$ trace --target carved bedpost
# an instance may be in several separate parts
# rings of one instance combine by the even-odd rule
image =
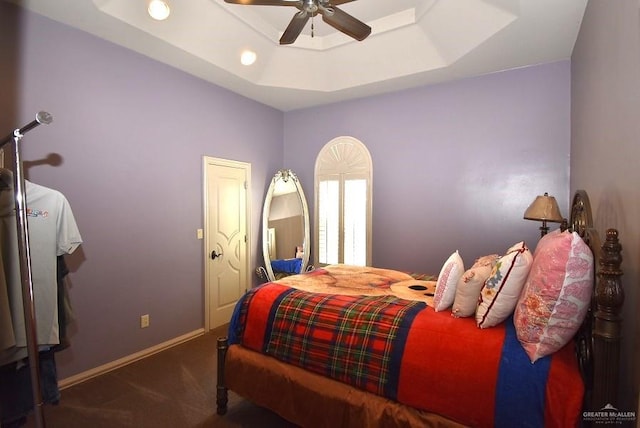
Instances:
[[[593,343],[594,363],[593,395],[591,404],[593,410],[602,408],[608,404],[616,405],[618,389],[619,375],[622,315],[621,310],[624,300],[624,292],[621,281],[622,272],[620,266],[622,261],[621,246],[618,240],[618,231],[614,229],[607,229],[606,240],[602,246],[602,251],[599,263],[598,280],[595,291],[596,309],[594,317]]]
[[[217,389],[216,394],[217,414],[222,415],[226,414],[228,401],[228,392],[225,385],[224,370],[226,355],[228,348],[228,341],[227,337],[221,337],[217,339]]]

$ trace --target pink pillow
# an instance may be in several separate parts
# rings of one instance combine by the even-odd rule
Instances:
[[[514,319],[517,336],[532,362],[558,350],[568,343],[575,335],[583,321],[590,305],[593,286],[593,256],[591,251],[577,233],[554,231],[541,239],[536,250],[532,267],[521,297],[516,307]]]
[[[491,275],[485,282],[480,294],[480,298],[476,312],[476,320],[478,327],[483,328],[495,326],[502,322],[513,313],[519,298],[532,264],[533,256],[523,240],[509,249],[506,254],[499,259],[494,268]]]
[[[455,296],[456,286],[464,271],[463,261],[457,250],[455,251],[444,263],[438,276],[433,302],[435,311],[441,311],[449,308],[453,303]]]
[[[452,315],[455,317],[469,317],[475,314],[481,290],[485,282],[489,277],[496,262],[500,257],[496,254],[478,258],[473,266],[464,273],[459,280],[456,287],[454,303],[452,309]]]

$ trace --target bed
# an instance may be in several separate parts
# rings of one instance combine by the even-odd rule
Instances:
[[[227,337],[218,338],[217,413],[226,414],[229,389],[303,427],[431,426],[576,426],[588,420],[590,414],[616,401],[623,293],[621,282],[621,248],[616,230],[608,229],[603,246],[593,225],[587,192],[577,191],[573,199],[570,221],[562,229],[542,239],[532,254],[521,241],[500,255],[488,255],[464,272],[456,272],[456,251],[444,264],[439,275],[431,277],[372,267],[330,266],[264,284],[249,291],[236,307]],[[476,298],[471,316],[451,289],[463,290],[462,281],[482,278],[480,295]],[[556,264],[563,265],[561,285],[552,287],[548,280],[556,274],[547,267]],[[569,246],[566,260],[559,256],[558,241]],[[541,299],[553,299],[553,305],[541,305]],[[546,289],[557,290],[545,297]],[[521,284],[511,290],[511,283]]]

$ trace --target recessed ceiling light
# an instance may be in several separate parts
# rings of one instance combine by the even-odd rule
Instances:
[[[241,57],[241,63],[244,65],[251,65],[256,61],[257,57],[256,53],[252,51],[248,50],[246,50],[242,52]]]
[[[153,0],[149,2],[148,8],[148,12],[150,16],[154,19],[159,21],[164,20],[168,17],[170,13],[170,9],[169,5],[165,1],[159,0]]]

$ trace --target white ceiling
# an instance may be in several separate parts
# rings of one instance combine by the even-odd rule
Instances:
[[[338,7],[371,26],[372,34],[360,43],[335,30],[318,18],[314,19],[315,35],[311,38],[310,22],[293,45],[279,46],[278,40],[297,9],[293,7],[255,6],[227,4],[222,0],[168,0],[172,13],[166,21],[154,21],[146,13],[148,0],[3,0],[16,3],[45,16],[131,49],[240,94],[281,110],[287,111],[509,69],[570,58],[588,0],[357,0]],[[258,58],[253,66],[242,66],[238,60],[244,49],[256,51]]]

